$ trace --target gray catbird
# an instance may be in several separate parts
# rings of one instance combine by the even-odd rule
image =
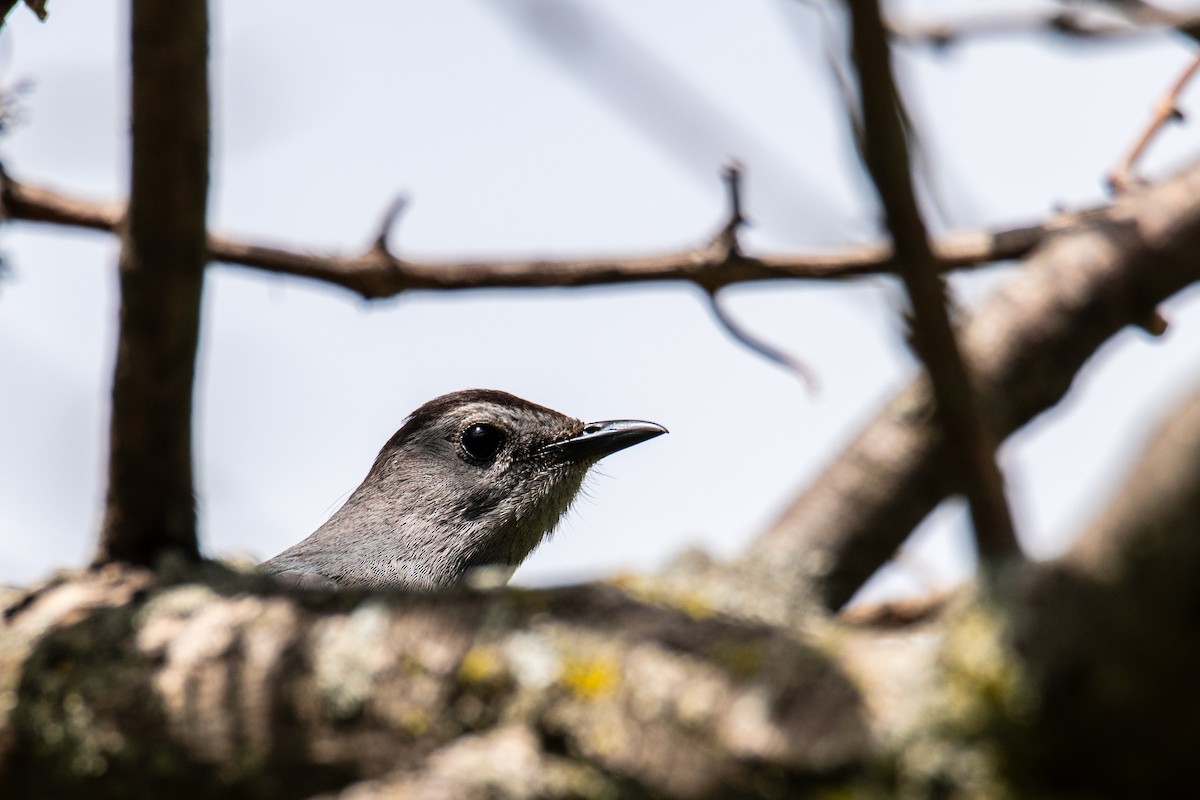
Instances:
[[[468,389],[439,397],[418,408],[383,447],[364,481],[334,515],[307,538],[262,564],[260,569],[285,584],[300,588],[399,588],[432,589],[456,585],[483,568],[506,579],[554,527],[573,500],[588,469],[602,457],[667,432],[663,426],[643,421],[624,420],[587,423],[500,391]]]

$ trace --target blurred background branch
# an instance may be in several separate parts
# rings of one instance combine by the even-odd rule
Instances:
[[[954,470],[969,506],[979,554],[996,560],[1020,553],[995,454],[998,441],[981,412],[981,404],[972,385],[951,323],[946,292],[918,205],[910,172],[908,119],[893,77],[887,36],[876,0],[851,0],[852,54],[858,73],[862,126],[861,154],[880,198],[885,219],[911,307],[911,344],[926,369],[934,400],[934,416],[941,425],[951,458],[947,467]]]

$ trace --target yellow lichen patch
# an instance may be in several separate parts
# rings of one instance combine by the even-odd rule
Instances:
[[[505,664],[499,653],[493,648],[484,646],[474,646],[467,652],[459,666],[458,675],[461,682],[470,685],[490,684],[501,680],[505,675]]]
[[[669,603],[694,619],[701,620],[712,618],[717,613],[708,598],[700,592],[689,592],[685,593],[679,593],[668,599]]]
[[[612,585],[621,589],[630,589],[635,587],[641,582],[640,577],[636,572],[618,572],[609,576],[606,580]]]
[[[428,712],[423,709],[417,708],[413,708],[405,711],[402,715],[400,721],[401,725],[408,733],[414,737],[419,737],[428,731],[431,725],[432,720]]]
[[[739,678],[750,678],[758,674],[766,662],[766,656],[762,642],[715,642],[711,648],[711,654],[714,660],[722,666],[730,674]]]
[[[819,800],[865,800],[865,798],[880,796],[879,795],[868,791],[867,787],[862,787],[851,784],[840,786],[834,786],[820,791],[813,796]]]
[[[704,620],[714,617],[717,611],[709,597],[701,591],[676,589],[658,584],[642,576],[620,575],[614,578],[610,578],[608,582],[625,592],[630,598],[640,603],[678,610],[695,620]]]
[[[1025,717],[1032,711],[1033,704],[1030,690],[1023,676],[1019,660],[1009,648],[1007,624],[998,613],[985,607],[977,607],[961,617],[949,630],[946,644],[944,669],[947,677],[945,696],[947,716],[968,730],[978,730],[988,725],[996,712],[1015,720]]]
[[[1022,738],[1036,708],[1036,695],[1023,670],[1019,654],[1013,649],[1011,625],[1003,610],[983,598],[949,618],[941,651],[941,682],[928,710],[902,751],[898,763],[898,797],[929,797],[932,787],[954,787],[946,797],[1006,800],[1021,796],[1010,787],[1004,742]]]
[[[567,660],[564,664],[560,680],[563,686],[580,699],[593,700],[606,696],[614,690],[620,674],[619,666],[615,660],[600,658],[587,659],[573,658]]]

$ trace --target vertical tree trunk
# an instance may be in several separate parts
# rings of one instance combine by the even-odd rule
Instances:
[[[206,260],[206,211],[209,128],[207,61],[208,20],[205,0],[134,0],[132,6],[132,167],[130,198],[120,259],[120,332],[114,380],[106,512],[96,560],[151,564],[168,551],[195,559],[198,555],[191,457],[191,407],[203,277]]]

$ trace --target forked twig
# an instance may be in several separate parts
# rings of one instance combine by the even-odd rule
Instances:
[[[1142,156],[1155,137],[1172,121],[1180,121],[1185,117],[1177,105],[1180,95],[1200,69],[1200,52],[1198,52],[1156,105],[1151,119],[1131,148],[1107,177],[1107,182],[1111,191],[1118,194],[1126,192],[1140,181],[1132,173],[1136,163]]]

